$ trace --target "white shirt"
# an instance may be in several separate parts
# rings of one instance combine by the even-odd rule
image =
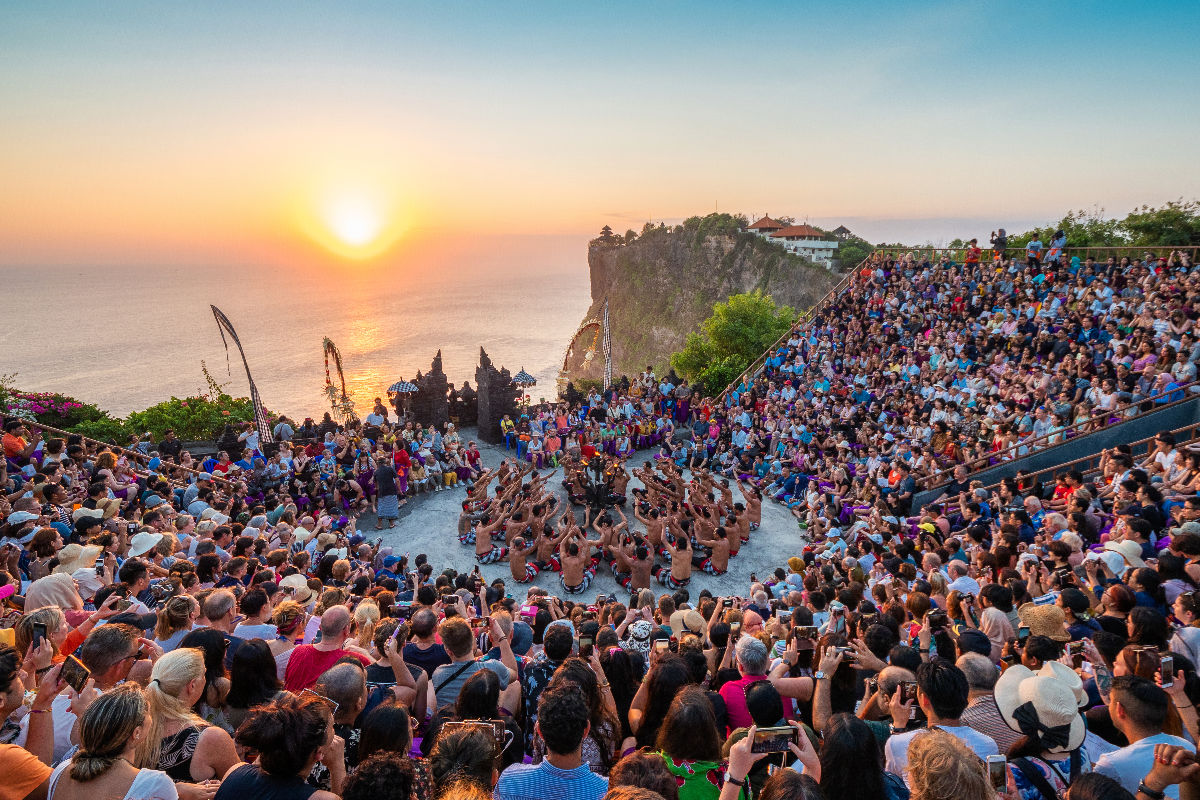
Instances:
[[[885,743],[885,769],[907,780],[906,769],[908,761],[908,747],[915,737],[927,732],[927,727],[892,736]],[[993,739],[969,727],[938,725],[937,728],[958,738],[984,760],[989,755],[999,755],[998,747]]]
[[[968,575],[962,575],[949,583],[947,587],[949,591],[959,591],[960,593],[977,595],[980,590],[980,584]]]
[[[1136,792],[1137,787],[1153,766],[1155,744],[1169,744],[1183,747],[1195,753],[1195,746],[1187,740],[1163,733],[1140,740],[1128,746],[1102,756],[1095,762],[1094,771],[1112,778],[1120,783],[1131,793]],[[1167,797],[1178,798],[1178,785],[1172,785],[1165,790]]]

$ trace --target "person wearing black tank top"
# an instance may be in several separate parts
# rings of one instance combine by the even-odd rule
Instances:
[[[270,704],[252,710],[238,731],[236,740],[239,745],[259,753],[254,763],[238,763],[227,771],[213,800],[240,800],[249,796],[261,800],[338,800],[337,794],[317,789],[306,784],[305,779],[317,762],[329,765],[333,792],[339,792],[345,779],[343,743],[333,732],[332,709],[328,700],[308,691],[298,695],[287,694]]]

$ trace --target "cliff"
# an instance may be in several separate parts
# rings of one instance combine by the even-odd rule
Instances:
[[[807,309],[836,284],[838,276],[753,234],[738,231],[740,218],[716,213],[703,218],[690,218],[677,227],[647,227],[630,241],[621,236],[604,235],[590,242],[588,254],[592,302],[583,321],[601,321],[606,297],[609,302],[614,376],[635,374],[651,364],[661,376],[669,369],[669,355],[682,347],[686,336],[711,314],[713,304],[734,294],[761,289],[778,303],[799,310]],[[603,359],[598,326],[583,330],[570,345],[564,365],[568,380],[602,378]],[[587,353],[594,340],[594,357],[588,360]]]

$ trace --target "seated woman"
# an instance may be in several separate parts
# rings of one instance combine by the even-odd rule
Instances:
[[[298,696],[286,695],[271,704],[253,709],[238,731],[236,739],[239,746],[257,754],[253,763],[235,763],[225,774],[213,800],[239,800],[246,797],[270,797],[276,800],[338,800],[337,794],[317,789],[306,784],[305,778],[319,761],[330,769],[333,791],[340,792],[345,776],[344,743],[334,735],[332,710],[328,701],[312,693],[303,693]]]
[[[694,800],[717,800],[725,780],[725,768],[721,758],[721,742],[717,734],[715,718],[712,705],[702,689],[692,684],[682,689],[672,702],[666,718],[658,731],[656,747],[666,760],[668,768],[681,782],[679,795]]]
[[[481,720],[503,720],[505,728],[512,738],[500,758],[500,770],[523,760],[525,753],[523,732],[515,725],[510,710],[500,707],[500,688],[498,675],[490,669],[481,669],[465,681],[453,707],[447,706],[439,710],[431,720],[421,744],[421,752],[429,757],[438,742],[443,724],[452,721]]]
[[[148,726],[138,748],[138,763],[152,765],[177,781],[196,782],[220,777],[239,761],[232,738],[223,728],[205,723],[192,709],[203,697],[206,688],[204,655],[202,651],[192,648],[178,648],[164,655],[155,662],[149,684],[144,691],[148,704]]]
[[[47,796],[56,800],[88,800],[99,797],[109,798],[174,800],[179,797],[175,784],[164,771],[135,768],[138,749],[144,747],[150,721],[148,704],[139,686],[134,683],[125,683],[101,695],[88,706],[79,723],[79,749],[71,759],[60,764],[51,774]]]

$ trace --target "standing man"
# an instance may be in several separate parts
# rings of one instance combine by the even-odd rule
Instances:
[[[994,253],[993,260],[1003,262],[1006,256],[1007,241],[1007,237],[1005,229],[1001,228],[997,231],[992,233],[990,240]]]

